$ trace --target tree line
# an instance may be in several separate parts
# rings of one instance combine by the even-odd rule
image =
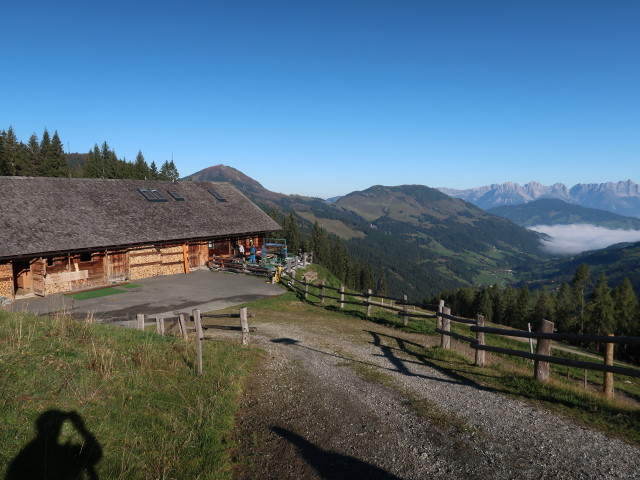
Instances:
[[[40,139],[34,132],[26,144],[18,139],[12,126],[5,130],[0,130],[0,176],[64,177],[89,178],[168,180],[179,180],[179,173],[173,161],[166,160],[159,168],[153,160],[149,165],[140,150],[134,161],[130,162],[125,159],[119,159],[114,150],[110,148],[105,140],[100,148],[97,144],[87,154],[65,153],[57,129],[51,137],[46,127]]]
[[[314,263],[325,267],[348,288],[355,291],[364,292],[370,289],[380,294],[387,294],[386,270],[382,269],[376,278],[369,264],[354,259],[350,253],[344,241],[335,235],[329,233],[316,221],[310,228],[306,221],[300,221],[293,212],[285,213],[273,209],[268,212],[270,217],[280,224],[283,228],[281,235],[287,242],[288,251],[293,254],[300,252],[308,252],[313,253]]]
[[[477,314],[483,315],[487,321],[526,330],[529,323],[535,331],[543,319],[554,322],[556,331],[566,333],[604,335],[611,333],[621,336],[640,336],[640,309],[638,300],[631,283],[626,277],[616,286],[611,288],[604,271],[594,283],[588,266],[582,263],[575,272],[570,282],[562,282],[560,287],[551,291],[546,287],[530,291],[526,285],[519,287],[508,286],[502,289],[496,285],[488,286],[478,289],[470,287],[444,291],[424,303],[437,303],[437,299],[443,299],[455,315],[472,318]],[[617,350],[619,357],[640,362],[640,346],[622,345]]]

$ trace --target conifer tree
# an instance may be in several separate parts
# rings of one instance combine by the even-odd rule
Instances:
[[[63,177],[68,175],[68,171],[66,159],[62,143],[56,130],[52,138],[46,158],[45,170],[48,176],[57,177]]]
[[[0,175],[11,176],[19,174],[22,169],[20,163],[20,146],[17,138],[12,126],[9,126],[7,131],[3,132],[0,153]]]
[[[555,296],[555,317],[557,329],[562,332],[569,333],[573,331],[577,322],[575,297],[568,283],[565,280],[561,285],[559,290]]]
[[[37,135],[33,133],[30,138],[27,147],[27,153],[28,175],[33,176],[43,176],[44,170],[43,166],[41,162],[42,158],[40,154],[40,146]]]
[[[149,177],[149,167],[147,164],[141,151],[139,151],[136,157],[133,170],[134,170],[134,174],[133,178],[140,179],[145,179]]]
[[[589,269],[587,265],[583,263],[578,268],[572,280],[572,287],[577,305],[578,305],[578,319],[580,327],[579,333],[583,335],[586,316],[585,313],[585,290],[591,283]]]
[[[636,336],[640,335],[640,326],[638,323],[640,313],[638,299],[634,291],[631,282],[626,276],[621,283],[612,290],[612,296],[614,304],[614,316],[616,320],[616,334],[624,336]]]
[[[152,161],[149,170],[150,180],[155,180],[159,178],[159,174],[155,161]]]
[[[380,295],[386,296],[387,294],[388,287],[387,286],[387,272],[385,268],[381,266],[380,271],[378,276],[378,280],[375,292]]]
[[[49,152],[51,148],[51,140],[50,135],[47,129],[45,127],[40,143],[40,147],[39,151],[40,157],[40,163],[42,166],[42,175],[46,177],[52,176],[48,169],[48,158]]]
[[[614,319],[614,305],[607,279],[606,274],[602,272],[592,294],[590,295],[589,302],[586,309],[587,313],[588,323],[590,333],[601,334],[614,333],[615,326]]]

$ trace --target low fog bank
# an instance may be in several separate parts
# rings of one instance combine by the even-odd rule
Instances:
[[[593,225],[575,224],[571,225],[538,225],[527,228],[548,235],[551,239],[542,241],[543,248],[550,253],[556,255],[567,255],[576,254],[584,251],[601,249],[618,243],[627,242],[635,242],[640,241],[640,230],[631,230],[609,229]]]

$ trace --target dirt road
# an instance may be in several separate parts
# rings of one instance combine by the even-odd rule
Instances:
[[[251,379],[249,392],[243,400],[238,432],[237,461],[242,464],[235,473],[237,479],[352,479],[507,478],[622,479],[640,478],[640,450],[622,442],[573,424],[569,421],[469,381],[450,370],[446,373],[410,352],[412,346],[430,347],[428,337],[403,333],[357,319],[338,321],[309,317],[301,321],[286,313],[276,322],[261,323],[258,311],[255,324],[259,327],[251,342],[267,351],[262,369]]]

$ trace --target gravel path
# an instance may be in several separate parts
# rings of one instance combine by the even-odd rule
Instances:
[[[407,342],[427,347],[428,337],[403,333],[361,320],[349,320],[338,331],[326,326],[288,322],[259,324],[251,342],[268,352],[261,371],[251,379],[249,392],[243,400],[238,436],[241,447],[236,452],[240,466],[235,473],[237,479],[297,479],[301,478],[354,479],[496,478],[629,479],[640,478],[640,450],[622,442],[583,428],[557,416],[477,385],[461,377],[447,375],[406,353]],[[415,404],[432,411],[432,415],[416,415]]]

